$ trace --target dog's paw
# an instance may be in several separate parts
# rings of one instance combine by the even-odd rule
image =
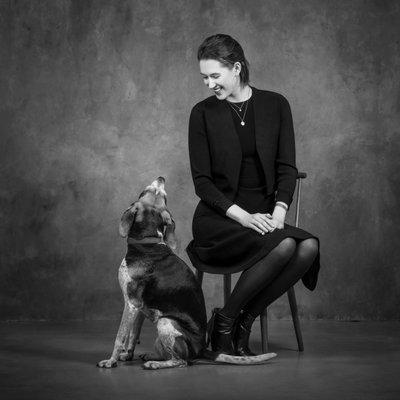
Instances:
[[[97,367],[104,368],[112,368],[117,367],[117,361],[111,358],[110,359],[104,360],[101,361],[97,363]]]
[[[120,353],[120,354],[118,358],[119,361],[131,361],[133,358],[133,352],[124,352]]]
[[[147,361],[142,365],[143,369],[152,370],[160,369],[159,368],[159,362],[155,361]]]

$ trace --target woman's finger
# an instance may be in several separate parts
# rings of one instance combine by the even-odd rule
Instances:
[[[259,227],[256,222],[254,222],[250,224],[250,227],[262,235],[265,235],[263,234],[268,233],[268,231],[266,232]]]
[[[273,231],[275,228],[275,226],[274,225],[264,221],[261,222],[261,223],[266,230],[267,228],[268,232],[269,232]]]
[[[275,223],[267,218],[263,215],[260,215],[260,219],[263,223],[263,224],[267,226],[269,230],[273,229],[277,228],[276,227]]]
[[[272,229],[270,228],[264,223],[262,222],[264,221],[255,220],[254,222],[257,226],[259,228],[266,233],[270,233],[268,232]]]

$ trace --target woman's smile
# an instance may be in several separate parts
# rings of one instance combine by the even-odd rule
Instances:
[[[218,95],[219,94],[221,94],[222,89],[223,91],[222,87],[221,87],[217,85],[217,87],[216,85],[213,89],[214,93]]]

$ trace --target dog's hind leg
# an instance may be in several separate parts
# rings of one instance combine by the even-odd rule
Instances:
[[[162,354],[147,354],[141,359],[146,359],[148,360],[143,365],[143,369],[159,369],[183,367],[187,367],[187,362],[179,353],[187,354],[187,349],[186,344],[183,338],[179,337],[172,340],[174,341],[173,345],[171,339],[172,338],[168,338],[168,344],[163,344]],[[155,358],[149,359],[149,358],[154,357]]]
[[[126,301],[125,303],[123,315],[121,321],[115,342],[113,351],[111,357],[108,359],[98,362],[97,366],[104,368],[111,368],[117,366],[117,361],[120,355],[125,349],[125,344],[129,337],[130,332],[138,315],[141,312],[135,308]]]
[[[160,318],[157,323],[158,335],[155,345],[156,354],[154,359],[149,359],[151,355],[146,355],[147,361],[143,365],[143,369],[157,369],[181,367],[187,366],[187,360],[189,356],[189,350],[183,335],[179,330],[179,325],[173,320],[166,318]]]
[[[129,361],[133,359],[134,351],[140,335],[141,330],[145,317],[145,315],[141,312],[139,312],[134,320],[128,336],[127,337],[124,346],[125,350],[120,353],[119,358],[120,361]]]
[[[154,351],[152,352],[144,353],[139,355],[139,357],[143,362],[152,361],[162,361],[166,360],[167,354],[166,356],[164,348],[159,338],[157,337],[154,344]]]

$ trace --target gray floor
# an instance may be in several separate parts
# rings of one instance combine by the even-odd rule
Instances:
[[[0,369],[1,399],[219,399],[341,399],[400,399],[400,322],[349,322],[303,321],[302,325],[305,347],[305,353],[297,353],[291,321],[271,321],[269,328],[271,350],[277,352],[279,356],[267,364],[255,366],[198,365],[186,368],[157,371],[144,371],[139,360],[121,364],[113,370],[97,369],[94,364],[110,354],[119,321],[44,323],[0,323],[1,359]],[[153,326],[145,324],[137,353],[151,350],[155,332]],[[260,348],[258,324],[252,335],[252,345],[255,350]]]

